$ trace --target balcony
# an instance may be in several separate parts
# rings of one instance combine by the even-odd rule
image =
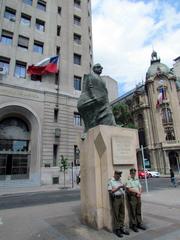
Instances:
[[[175,149],[173,148],[178,149],[180,148],[180,140],[169,140],[162,142],[162,147],[165,148],[170,149],[172,148]]]
[[[141,109],[147,108],[150,106],[148,104],[141,102],[139,104],[133,105],[132,110],[134,112]]]

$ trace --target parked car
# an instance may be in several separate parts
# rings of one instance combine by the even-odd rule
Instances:
[[[138,170],[138,176],[140,179],[144,179],[146,175],[146,178],[149,178],[150,177],[148,172],[143,170]]]
[[[149,177],[160,177],[160,173],[158,171],[154,171],[148,170],[147,171],[149,175]]]

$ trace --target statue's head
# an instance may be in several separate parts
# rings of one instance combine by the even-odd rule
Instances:
[[[102,71],[103,67],[98,63],[94,65],[93,68],[93,72],[99,75],[103,72]]]

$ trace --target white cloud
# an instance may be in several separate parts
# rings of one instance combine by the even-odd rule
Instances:
[[[180,13],[172,6],[168,4],[168,1],[153,0],[144,2],[143,1],[117,0],[92,0],[93,24],[93,35],[94,57],[94,62],[99,62],[104,66],[103,74],[109,75],[115,79],[120,83],[124,85],[124,89],[120,89],[120,94],[131,89],[139,82],[145,79],[145,75],[150,63],[150,57],[153,46],[160,57],[162,62],[172,68],[173,59],[180,55],[180,43],[179,45],[180,33]]]

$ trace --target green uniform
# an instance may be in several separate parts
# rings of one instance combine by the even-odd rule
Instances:
[[[134,226],[133,225],[137,226],[142,224],[141,207],[141,197],[139,196],[134,192],[128,191],[127,194],[127,198],[129,205],[129,218],[130,226]],[[130,188],[136,190],[141,190],[141,185],[139,181],[139,179],[135,178],[136,179],[130,178],[129,178],[126,184],[126,187],[130,189]]]
[[[124,192],[121,187],[119,190],[112,194],[110,194],[112,202],[113,218],[114,225],[114,229],[119,229],[124,227],[125,210],[124,197]],[[108,191],[110,192],[114,189],[115,189],[119,186],[123,186],[121,180],[115,180],[113,176],[108,182]]]

